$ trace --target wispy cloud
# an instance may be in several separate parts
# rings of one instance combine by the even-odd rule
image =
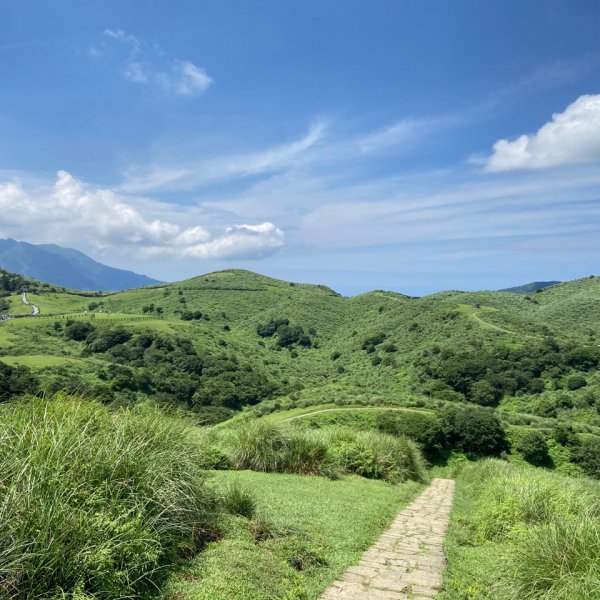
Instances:
[[[379,130],[361,137],[358,141],[360,151],[364,154],[375,154],[388,151],[395,147],[404,145],[412,146],[423,138],[435,132],[453,125],[457,124],[459,118],[450,116],[442,116],[444,117],[405,118]]]
[[[180,161],[176,164],[155,164],[148,167],[135,167],[126,171],[122,190],[129,192],[144,192],[168,189],[189,189],[216,182],[241,178],[260,174],[273,173],[292,166],[303,157],[305,153],[323,139],[326,129],[325,122],[317,122],[311,126],[308,132],[298,140],[261,151],[242,154],[233,154],[191,161]]]
[[[191,61],[174,58],[168,58],[163,50],[159,46],[146,44],[135,36],[120,29],[105,29],[103,33],[104,42],[90,46],[88,53],[95,58],[100,58],[104,56],[107,42],[120,44],[125,48],[126,52],[121,69],[124,78],[133,83],[153,88],[166,94],[183,97],[201,96],[214,82],[213,78],[208,75],[204,69],[198,66]]]
[[[554,114],[551,120],[545,124],[534,134],[525,134],[512,141],[505,139],[498,140],[494,145],[492,154],[486,162],[485,169],[490,172],[506,171],[518,169],[531,169],[553,167],[565,165],[600,161],[600,95],[584,95],[568,106],[564,112]]]

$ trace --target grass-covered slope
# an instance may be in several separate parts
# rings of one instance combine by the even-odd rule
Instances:
[[[447,546],[449,562],[445,573],[445,588],[439,599],[448,600],[480,599],[485,600],[561,600],[594,599],[600,597],[600,484],[587,480],[570,478],[527,467],[516,467],[500,461],[484,461],[464,468],[457,478],[457,493]]]
[[[375,433],[363,436],[341,430],[315,436],[258,424],[220,431],[196,431],[180,419],[168,416],[150,406],[112,410],[96,402],[60,395],[50,398],[27,398],[0,406],[0,598],[10,600],[111,600],[115,598],[164,598],[198,600],[270,600],[274,598],[313,599],[357,558],[390,522],[395,513],[421,489],[421,483],[402,479],[423,479],[421,455],[411,442]],[[317,476],[317,466],[329,461],[328,478]],[[210,464],[230,471],[206,472]]]
[[[37,390],[72,390],[116,404],[133,404],[147,399],[192,413],[199,423],[218,422],[259,403],[263,412],[332,403],[379,405],[425,406],[437,410],[449,403],[485,405],[496,409],[510,424],[545,427],[549,436],[554,426],[564,420],[576,425],[576,435],[600,433],[600,379],[596,370],[600,362],[600,278],[589,278],[553,286],[527,296],[503,292],[442,292],[419,299],[379,290],[346,299],[324,286],[289,283],[242,270],[227,270],[173,283],[92,297],[69,291],[36,289],[29,297],[41,310],[41,317],[13,319],[0,324],[0,358],[24,380],[27,366]],[[21,307],[15,294],[6,297],[12,306]]]

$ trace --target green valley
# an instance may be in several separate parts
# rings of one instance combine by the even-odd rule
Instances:
[[[240,270],[227,270],[179,282],[105,294],[66,290],[3,272],[3,303],[11,317],[0,323],[0,419],[5,427],[2,487],[10,491],[0,503],[0,511],[19,526],[4,533],[16,541],[0,558],[0,588],[6,598],[71,598],[162,597],[175,600],[247,598],[315,598],[365,551],[433,476],[457,477],[457,507],[451,522],[445,598],[475,598],[491,585],[503,599],[517,586],[489,564],[488,540],[511,560],[512,552],[530,552],[528,539],[479,532],[479,511],[470,516],[480,494],[491,509],[509,501],[487,493],[485,485],[503,486],[504,478],[539,478],[541,503],[552,476],[559,486],[600,477],[600,278],[593,277],[546,287],[530,295],[501,292],[442,292],[419,299],[381,290],[347,298],[324,286],[285,282]],[[572,580],[556,597],[529,585],[524,571],[518,593],[530,598],[572,598],[593,586],[598,561],[569,573]],[[70,513],[88,504],[69,550],[56,550],[54,527],[67,527]],[[85,469],[62,462],[79,448],[94,457],[101,444],[123,449],[123,456],[98,454]],[[37,510],[25,517],[13,500],[27,484],[39,490]],[[156,493],[169,495],[169,515],[157,514],[147,490],[161,480]],[[46,511],[55,511],[45,538],[31,538]],[[594,503],[581,527],[593,538],[598,517]],[[50,579],[41,574],[62,559],[67,566]],[[152,448],[146,467],[134,467],[136,455]],[[19,297],[21,290],[41,311],[36,317]],[[499,467],[477,467],[486,456],[500,458]],[[52,439],[57,456],[49,463],[44,450]],[[97,567],[81,561],[83,556],[104,556]],[[184,452],[186,474],[172,469]],[[67,478],[45,480],[46,472],[68,473]],[[554,527],[555,515],[540,520],[540,527]],[[39,558],[34,560],[19,549],[30,545]],[[163,466],[152,476],[152,461]],[[120,485],[129,486],[125,501]],[[32,460],[23,463],[27,447]],[[84,491],[73,497],[73,485]]]

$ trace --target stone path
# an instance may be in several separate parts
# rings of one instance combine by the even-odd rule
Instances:
[[[454,481],[445,479],[434,479],[430,486],[410,505],[398,514],[391,526],[370,549],[366,551],[358,565],[351,567],[320,596],[320,600],[424,600],[434,597],[442,587],[442,574],[445,563],[443,543],[450,516],[454,492]]]

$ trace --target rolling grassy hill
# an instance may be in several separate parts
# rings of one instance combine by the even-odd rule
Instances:
[[[14,317],[0,323],[0,401],[44,392],[45,399],[0,403],[0,418],[11,424],[4,451],[6,485],[15,487],[6,504],[20,516],[20,488],[34,478],[40,490],[39,506],[46,506],[47,439],[86,459],[55,464],[61,475],[51,477],[56,498],[70,497],[63,473],[91,492],[135,479],[135,494],[108,493],[91,504],[62,571],[55,566],[56,580],[46,576],[45,560],[62,566],[65,553],[53,545],[55,533],[41,540],[35,511],[18,534],[39,544],[40,562],[22,561],[20,575],[40,597],[107,598],[145,592],[143,586],[159,586],[163,600],[204,600],[216,598],[315,598],[357,558],[433,474],[458,476],[457,517],[450,530],[450,560],[445,591],[447,599],[474,597],[499,582],[488,539],[465,536],[462,524],[468,518],[480,527],[482,506],[503,515],[502,499],[478,500],[488,482],[475,485],[469,477],[491,477],[489,485],[512,485],[530,479],[543,490],[537,500],[543,504],[554,492],[573,488],[573,477],[600,477],[600,278],[588,278],[549,287],[533,294],[445,291],[418,299],[379,290],[346,299],[325,286],[290,283],[239,270],[228,270],[182,281],[108,294],[91,294],[52,286],[5,272],[0,274],[1,299]],[[145,500],[158,472],[174,504],[173,515],[163,525]],[[207,522],[200,541],[184,522],[181,536],[170,535],[168,527],[199,510]],[[488,466],[464,469],[470,458],[501,455],[512,464],[490,474]],[[573,590],[587,590],[588,566],[574,568]],[[527,541],[491,540],[509,557]],[[23,289],[42,312],[33,318],[17,293]],[[138,465],[136,443],[150,444],[153,455]],[[594,536],[598,525],[579,514],[586,537]],[[81,404],[64,392],[100,401]],[[37,428],[34,462],[29,427]],[[524,574],[522,586],[538,584],[535,576]],[[64,509],[50,524],[60,532]],[[86,569],[68,567],[90,555]],[[522,495],[519,487],[511,491],[511,507]],[[558,512],[541,525],[554,528]],[[130,473],[122,479],[113,477],[118,468]],[[95,564],[101,558],[104,571],[100,579]],[[121,547],[124,530],[132,541]],[[9,530],[18,519],[4,520]],[[15,529],[4,537],[17,540]],[[592,545],[585,555],[595,560]],[[140,517],[147,525],[137,531]],[[120,498],[132,504],[123,509]]]
[[[0,325],[1,352],[8,364],[33,364],[41,383],[56,387],[70,381],[114,401],[132,403],[149,396],[201,413],[221,408],[220,415],[262,402],[267,406],[332,403],[398,404],[468,402],[494,406],[507,415],[528,413],[534,417],[567,418],[595,428],[600,426],[596,398],[600,384],[595,368],[600,340],[600,278],[588,278],[552,286],[530,296],[501,292],[442,292],[418,299],[379,290],[346,299],[325,286],[285,282],[242,270],[227,270],[177,282],[91,297],[74,291],[31,285],[30,300],[41,308],[40,318],[10,320]],[[169,360],[175,344],[186,357],[194,356],[204,366],[193,369],[179,365],[185,387],[148,380],[148,369]],[[93,345],[86,336],[107,337],[114,329],[126,331],[121,342]],[[584,366],[565,357],[574,352],[590,354]],[[15,295],[7,297],[16,314],[26,312]],[[545,410],[544,406],[565,395],[564,406]],[[485,357],[486,365],[473,365],[469,357]],[[151,352],[158,347],[166,348],[158,360]],[[42,355],[55,357],[45,361],[23,358]],[[122,373],[116,380],[106,369]],[[242,399],[235,394],[241,389],[247,390]],[[512,389],[506,379],[518,381]],[[487,381],[493,388],[486,397]],[[538,356],[534,365],[530,355]]]

